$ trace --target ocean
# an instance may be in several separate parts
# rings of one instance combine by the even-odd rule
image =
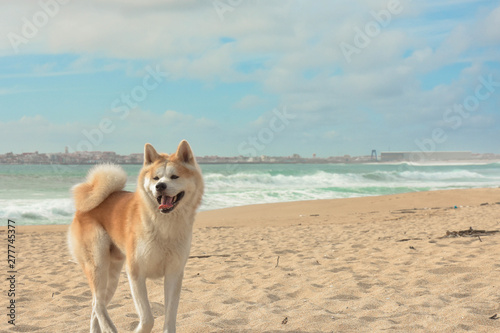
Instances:
[[[205,193],[200,211],[252,204],[384,195],[420,191],[490,187],[500,187],[500,163],[483,164],[437,165],[385,164],[281,164],[201,165],[205,181]],[[70,190],[73,185],[83,181],[91,165],[0,165],[0,225],[7,225],[7,219],[12,219],[19,225],[64,224],[71,222],[74,211]],[[126,189],[132,191],[136,188],[136,181],[141,165],[123,165],[129,177]]]

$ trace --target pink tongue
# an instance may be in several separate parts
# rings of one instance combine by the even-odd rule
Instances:
[[[162,196],[161,200],[161,204],[159,207],[159,209],[169,209],[173,207],[173,202],[172,204],[173,198],[174,197],[166,196]]]

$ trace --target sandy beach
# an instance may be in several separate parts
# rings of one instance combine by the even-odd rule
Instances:
[[[406,332],[500,332],[500,233],[487,233],[500,230],[500,188],[410,193],[377,197],[308,201],[247,206],[202,212],[197,215],[190,258],[186,267],[177,321],[178,332],[376,332],[383,331]],[[91,310],[91,293],[81,269],[70,257],[66,244],[66,226],[16,226],[15,302],[16,306],[15,327],[7,323],[9,281],[3,277],[1,332],[88,332]],[[109,307],[109,313],[121,333],[133,331],[138,321],[125,272],[122,273],[118,289]],[[148,283],[149,297],[155,318],[154,332],[161,332],[163,321],[163,281],[151,279]],[[6,227],[1,227],[0,233],[2,241],[3,276],[8,278]],[[485,233],[457,233],[471,229]]]

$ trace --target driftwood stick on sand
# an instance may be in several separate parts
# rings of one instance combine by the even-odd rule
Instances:
[[[196,258],[201,259],[213,257],[230,257],[230,255],[228,254],[223,254],[221,255],[197,255],[189,256],[190,260],[192,258]]]
[[[485,236],[494,234],[500,232],[500,230],[494,230],[490,231],[482,230],[474,230],[471,226],[468,230],[456,231],[447,231],[445,236],[439,238],[465,237],[478,237],[481,241],[480,236]]]

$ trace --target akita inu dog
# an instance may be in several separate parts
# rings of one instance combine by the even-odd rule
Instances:
[[[149,143],[144,146],[144,165],[139,174],[136,192],[123,191],[127,178],[123,169],[115,165],[98,165],[89,172],[86,182],[76,185],[73,190],[76,212],[68,234],[69,247],[76,260],[80,263],[87,278],[93,295],[90,332],[118,332],[109,316],[106,308],[115,292],[123,264],[125,262],[132,295],[140,320],[135,332],[151,332],[154,320],[147,294],[146,279],[164,277],[164,293],[165,311],[164,332],[175,332],[175,325],[184,269],[190,250],[195,212],[201,201],[204,187],[201,171],[187,141],[181,141],[174,155],[160,154]]]

